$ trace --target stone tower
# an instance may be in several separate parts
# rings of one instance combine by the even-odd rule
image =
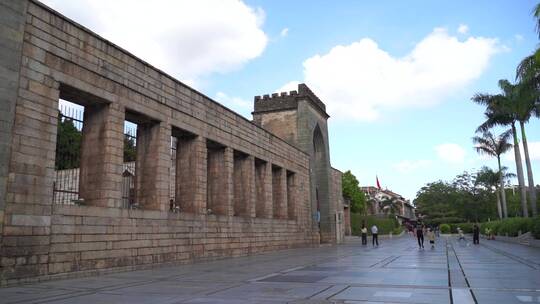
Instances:
[[[280,94],[275,93],[271,95],[258,96],[254,97],[254,106],[253,119],[255,123],[305,152],[310,156],[310,181],[312,214],[314,229],[318,226],[316,219],[320,218],[320,228],[321,242],[328,243],[336,241],[336,217],[337,203],[331,194],[332,180],[329,151],[327,121],[328,117],[324,103],[304,84],[298,84],[298,91],[284,92]]]

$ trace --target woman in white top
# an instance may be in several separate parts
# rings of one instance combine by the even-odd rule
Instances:
[[[375,246],[375,245],[378,246],[378,228],[375,224],[371,227],[372,239],[372,245]]]

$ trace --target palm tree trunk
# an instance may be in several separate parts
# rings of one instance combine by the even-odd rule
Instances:
[[[499,219],[502,219],[502,215],[501,204],[500,195],[498,191],[498,189],[496,189],[495,194],[496,194],[497,204],[497,208]]]
[[[521,156],[519,146],[515,124],[516,123],[512,122],[512,129],[514,141],[514,149],[516,166],[518,181],[520,189],[520,196],[523,217],[528,217],[528,209],[526,197],[526,190],[524,184],[524,178],[522,164]]]
[[[499,154],[497,157],[498,161],[499,173],[499,186],[500,194],[502,201],[502,205],[503,217],[506,218],[508,217],[507,208],[506,197],[505,192],[504,181],[501,163],[500,156]]]
[[[522,135],[522,139],[524,148],[525,160],[527,169],[528,181],[529,197],[530,203],[532,210],[532,214],[535,218],[537,215],[537,201],[536,190],[535,185],[533,179],[533,175],[530,161],[527,141],[524,126],[524,122],[520,121],[520,126]]]

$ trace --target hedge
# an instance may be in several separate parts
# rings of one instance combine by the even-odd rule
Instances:
[[[371,234],[371,228],[375,223],[378,228],[379,234],[388,234],[391,232],[394,234],[398,234],[402,232],[402,228],[399,224],[395,218],[385,217],[384,218],[372,216],[364,216],[360,214],[356,213],[351,213],[351,229],[353,235],[360,235],[360,232],[363,221],[365,221],[366,226],[368,230],[368,234]]]
[[[441,224],[440,227],[440,232],[446,234],[450,233],[451,232],[451,228],[450,225],[446,224]]]
[[[518,217],[501,220],[486,222],[480,224],[480,232],[485,235],[486,228],[489,228],[493,234],[498,235],[506,236],[506,235],[514,237],[519,235],[520,231],[522,233],[530,232],[536,239],[540,239],[540,216],[533,218],[526,218]],[[441,225],[441,232],[443,232],[442,225],[449,225],[451,232],[456,233],[459,226],[465,233],[472,233],[473,223],[459,223],[457,224],[445,224]]]

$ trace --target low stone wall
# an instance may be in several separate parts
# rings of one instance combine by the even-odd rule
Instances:
[[[48,264],[39,265],[38,261],[17,261],[25,258],[22,252],[18,253],[16,258],[3,258],[4,264],[24,262],[28,267],[16,267],[10,276],[20,279],[4,280],[3,285],[41,280],[98,274],[106,272],[138,269],[166,263],[189,263],[226,257],[234,257],[282,249],[309,246],[318,242],[318,236],[309,230],[300,230],[294,220],[232,217],[213,215],[196,215],[196,214],[83,206],[58,205],[54,207],[54,213],[51,218],[51,234],[43,236],[35,235],[26,238],[27,242],[31,242],[35,245],[43,244],[48,246]],[[10,245],[10,238],[6,237],[3,244]],[[24,272],[28,270],[33,273],[30,277]],[[17,251],[18,247],[10,247],[12,251]],[[38,266],[38,273],[34,272]]]

